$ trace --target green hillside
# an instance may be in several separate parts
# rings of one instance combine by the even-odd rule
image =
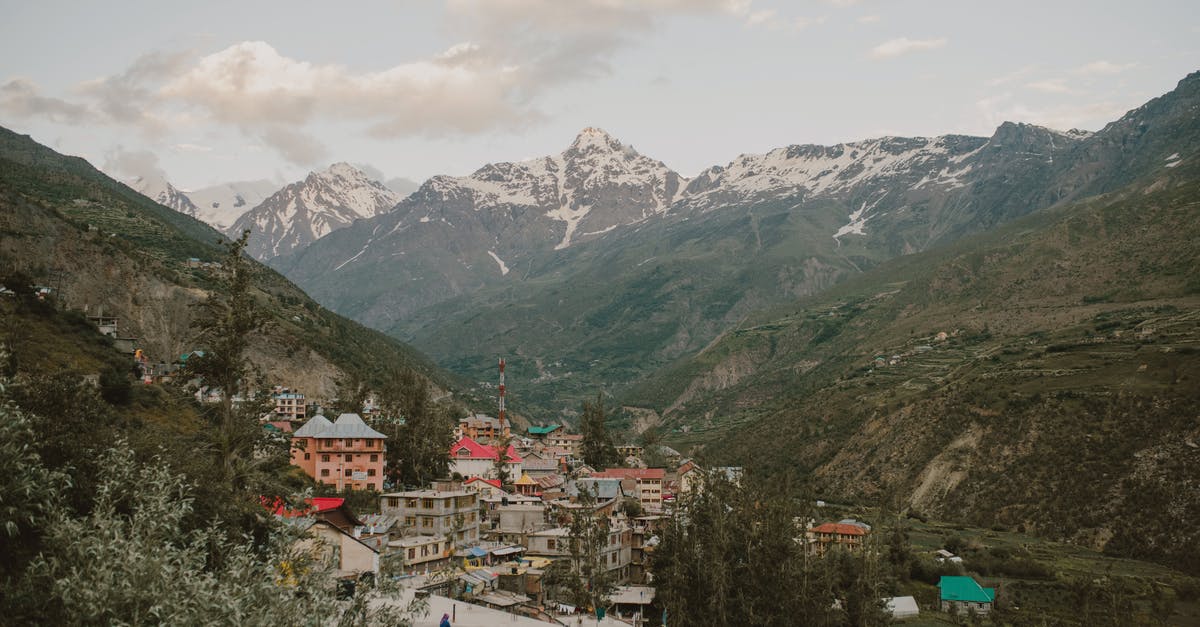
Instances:
[[[187,267],[188,258],[219,262],[221,235],[203,223],[158,204],[104,175],[81,158],[61,155],[24,136],[0,128],[0,268],[25,275],[38,284],[55,288],[54,300],[65,309],[103,311],[120,319],[122,335],[134,337],[153,360],[169,362],[193,347],[195,305],[220,285],[217,269]],[[278,273],[254,263],[257,297],[272,322],[253,347],[251,359],[277,383],[304,388],[312,395],[329,397],[338,379],[354,376],[372,382],[406,369],[415,369],[440,388],[458,387],[457,381],[410,347],[321,307]],[[34,368],[53,363],[55,368],[91,373],[96,363],[74,356],[69,342],[17,342],[20,353],[14,357]]]
[[[938,251],[902,258],[795,305],[752,317],[695,356],[656,373],[626,395],[625,403],[658,411],[675,444],[714,461],[808,471],[830,497],[882,502],[978,525],[1027,530],[1100,548],[1116,554],[1157,559],[1197,572],[1200,560],[1200,384],[1200,182],[1195,164],[1158,173],[1125,190],[1028,218]]]

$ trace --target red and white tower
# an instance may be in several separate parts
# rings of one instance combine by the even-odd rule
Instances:
[[[498,406],[499,422],[499,426],[502,433],[505,428],[506,415],[505,402],[505,362],[502,356],[499,360],[499,402]]]

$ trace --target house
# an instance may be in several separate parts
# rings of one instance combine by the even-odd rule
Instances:
[[[995,588],[982,588],[973,578],[965,576],[942,576],[938,585],[940,592],[940,610],[949,613],[965,613],[972,611],[978,615],[986,615],[991,611],[995,598]]]
[[[685,494],[690,492],[701,484],[703,471],[695,462],[689,459],[683,462],[676,471],[677,494]]]
[[[562,469],[562,463],[555,455],[535,451],[528,454],[523,457],[523,471],[529,474],[534,480],[546,476],[558,474]]]
[[[380,556],[378,551],[354,536],[352,532],[341,529],[329,521],[316,518],[307,517],[294,519],[288,522],[305,531],[304,537],[297,541],[296,547],[302,551],[308,552],[316,558],[331,566],[336,566],[338,577],[352,577],[366,573],[380,574]]]
[[[617,446],[616,447],[618,454],[623,458],[633,457],[640,458],[644,452],[644,447],[633,444],[626,444]]]
[[[490,496],[494,494],[503,493],[502,487],[499,479],[488,479],[478,476],[467,479],[463,484],[464,489],[472,490],[478,493],[481,497],[486,496]]]
[[[838,546],[853,551],[861,548],[868,531],[861,526],[852,524],[840,523],[826,523],[809,529],[809,536],[812,547],[818,555],[823,554],[831,547]]]
[[[444,536],[428,535],[415,535],[388,541],[387,550],[382,559],[382,571],[389,575],[405,573],[414,574],[421,571],[435,570],[447,564],[450,559],[450,547]]]
[[[478,443],[473,438],[464,436],[452,445],[449,451],[450,459],[449,471],[465,478],[476,477],[497,478],[495,465],[499,455],[495,447]],[[507,469],[510,477],[519,476],[523,473],[522,464],[523,460],[510,444],[506,452]]]
[[[463,546],[479,542],[479,497],[476,492],[464,489],[451,491],[433,490],[418,490],[383,494],[380,498],[381,513],[398,516],[404,533],[445,537],[450,534],[455,534],[455,544]]]
[[[499,420],[494,417],[483,414],[472,414],[460,420],[455,432],[456,438],[470,438],[474,440],[485,440],[491,442],[501,436],[506,438],[510,436],[510,427],[507,423],[501,427]]]
[[[320,483],[335,486],[339,489],[382,491],[386,436],[372,429],[356,414],[341,414],[334,423],[318,414],[292,434],[291,464],[299,467]]]
[[[636,484],[636,495],[644,510],[652,512],[662,512],[662,499],[665,480],[665,470],[661,468],[612,468],[591,474],[592,479],[603,478],[632,479]]]
[[[578,456],[581,448],[583,436],[579,434],[568,434],[560,432],[556,432],[547,436],[545,439],[547,446],[554,447],[560,447],[567,450],[570,456]]]
[[[275,416],[280,420],[303,421],[306,417],[306,398],[304,394],[287,388],[277,387],[273,394]]]
[[[561,429],[561,425],[554,424],[556,425],[530,426],[527,430],[528,435],[532,438],[539,440],[545,440],[547,436]]]

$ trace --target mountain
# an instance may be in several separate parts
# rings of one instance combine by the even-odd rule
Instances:
[[[200,219],[198,208],[187,195],[176,188],[164,177],[158,176],[139,176],[129,181],[129,185],[138,192],[160,204],[194,218]]]
[[[651,375],[629,390],[622,399],[666,432],[672,445],[724,463],[800,471],[814,478],[823,497],[842,502],[873,502],[985,527],[1019,529],[1104,549],[1111,554],[1153,559],[1200,573],[1200,385],[1200,219],[1200,154],[1170,153],[1146,174],[1116,191],[1052,208],[935,250],[897,259],[817,295],[750,316],[699,352]]]
[[[120,336],[133,338],[153,362],[172,362],[181,354],[197,348],[193,322],[201,303],[223,284],[214,277],[221,270],[194,266],[188,260],[219,261],[224,249],[214,244],[222,236],[204,223],[155,202],[102,174],[83,159],[61,155],[27,137],[0,127],[0,257],[5,276],[20,272],[38,284],[51,286],[75,334],[101,337],[79,312],[85,310],[117,317]],[[247,357],[275,383],[298,388],[317,400],[335,398],[338,380],[357,379],[379,386],[396,373],[414,370],[443,392],[456,383],[454,377],[432,365],[423,355],[391,338],[346,319],[318,305],[292,283],[254,261],[253,293],[269,317],[268,328],[254,337]],[[4,342],[14,362],[51,372],[95,373],[96,362],[49,325],[49,318],[34,310],[5,328],[22,330],[20,335],[6,332]],[[128,369],[128,356],[120,362]]]
[[[536,252],[562,250],[597,238],[614,229],[660,216],[679,194],[685,181],[662,163],[643,156],[601,130],[588,127],[560,154],[522,162],[490,164],[466,177],[437,176],[430,179],[391,212],[353,225],[275,264],[291,276],[317,290],[322,301],[336,304],[361,321],[384,329],[412,311],[479,288],[522,267]]]
[[[486,165],[468,178],[433,177],[391,213],[354,224],[275,264],[318,299],[344,314],[415,344],[448,368],[478,380],[490,380],[488,365],[496,353],[509,355],[510,395],[547,413],[568,411],[602,385],[618,391],[658,368],[700,350],[727,329],[758,310],[814,294],[897,257],[932,249],[1038,211],[1114,189],[1198,153],[1200,75],[1192,74],[1171,91],[1092,134],[1005,122],[989,137],[881,138],[832,146],[792,145],[760,155],[744,155],[688,180],[599,131],[588,129],[561,155],[519,163]]]
[[[280,188],[278,184],[265,179],[242,181],[219,184],[185,192],[187,196],[197,207],[196,217],[219,231],[226,232],[243,214],[259,204]]]
[[[331,232],[345,227],[357,220],[371,217],[390,211],[399,200],[399,195],[378,182],[370,179],[360,170],[346,163],[336,163],[325,170],[311,173],[303,180],[289,185],[275,193],[239,217],[228,232],[232,234],[250,230],[251,235],[247,249],[258,260],[266,260],[301,249]]]

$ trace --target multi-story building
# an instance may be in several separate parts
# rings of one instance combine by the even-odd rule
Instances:
[[[545,441],[546,445],[552,447],[560,447],[566,449],[573,456],[578,458],[583,436],[579,434],[569,434],[559,431],[546,436]]]
[[[457,474],[464,478],[476,477],[497,478],[495,465],[499,455],[495,447],[481,444],[469,437],[463,437],[451,446],[449,453],[450,457],[449,471]],[[516,478],[521,476],[523,472],[523,460],[511,445],[506,450],[506,469],[510,478]]]
[[[304,420],[306,416],[306,396],[298,391],[290,390],[286,388],[277,388],[273,395],[275,407],[274,412],[277,418],[281,420],[300,421]]]
[[[341,414],[332,424],[325,416],[316,415],[292,435],[291,463],[301,468],[310,476],[321,483],[335,486],[339,489],[361,490],[366,489],[382,491],[386,436],[370,428],[358,414]]]
[[[473,414],[461,419],[455,433],[458,438],[470,438],[474,440],[481,440],[492,442],[500,436],[510,437],[510,428],[508,424],[502,426],[497,418],[483,414]]]
[[[463,546],[479,542],[479,497],[475,491],[467,490],[417,490],[384,494],[381,498],[381,513],[398,517],[403,533],[444,537],[453,533],[455,544]]]
[[[436,569],[446,564],[450,557],[449,545],[444,536],[422,535],[414,535],[391,540],[387,545],[387,550],[381,561],[383,574],[388,575],[404,573],[414,573],[418,571]]]
[[[817,554],[824,554],[831,546],[839,546],[851,551],[861,548],[868,533],[867,529],[860,525],[845,523],[834,523],[830,522],[814,527],[808,533],[811,545]]]
[[[659,533],[666,520],[663,516],[652,515],[636,517],[631,522],[631,539],[630,580],[634,583],[646,583],[647,563],[647,554],[653,551],[657,541],[647,543]]]
[[[619,583],[628,581],[630,574],[632,534],[629,525],[622,519],[610,518],[608,534],[600,553],[601,560]],[[571,553],[571,539],[569,530],[563,526],[527,534],[526,555],[559,558],[569,557]]]
[[[613,468],[591,474],[592,479],[606,478],[631,479],[636,482],[637,495],[644,511],[657,513],[662,511],[662,501],[665,478],[665,470],[661,468]]]

